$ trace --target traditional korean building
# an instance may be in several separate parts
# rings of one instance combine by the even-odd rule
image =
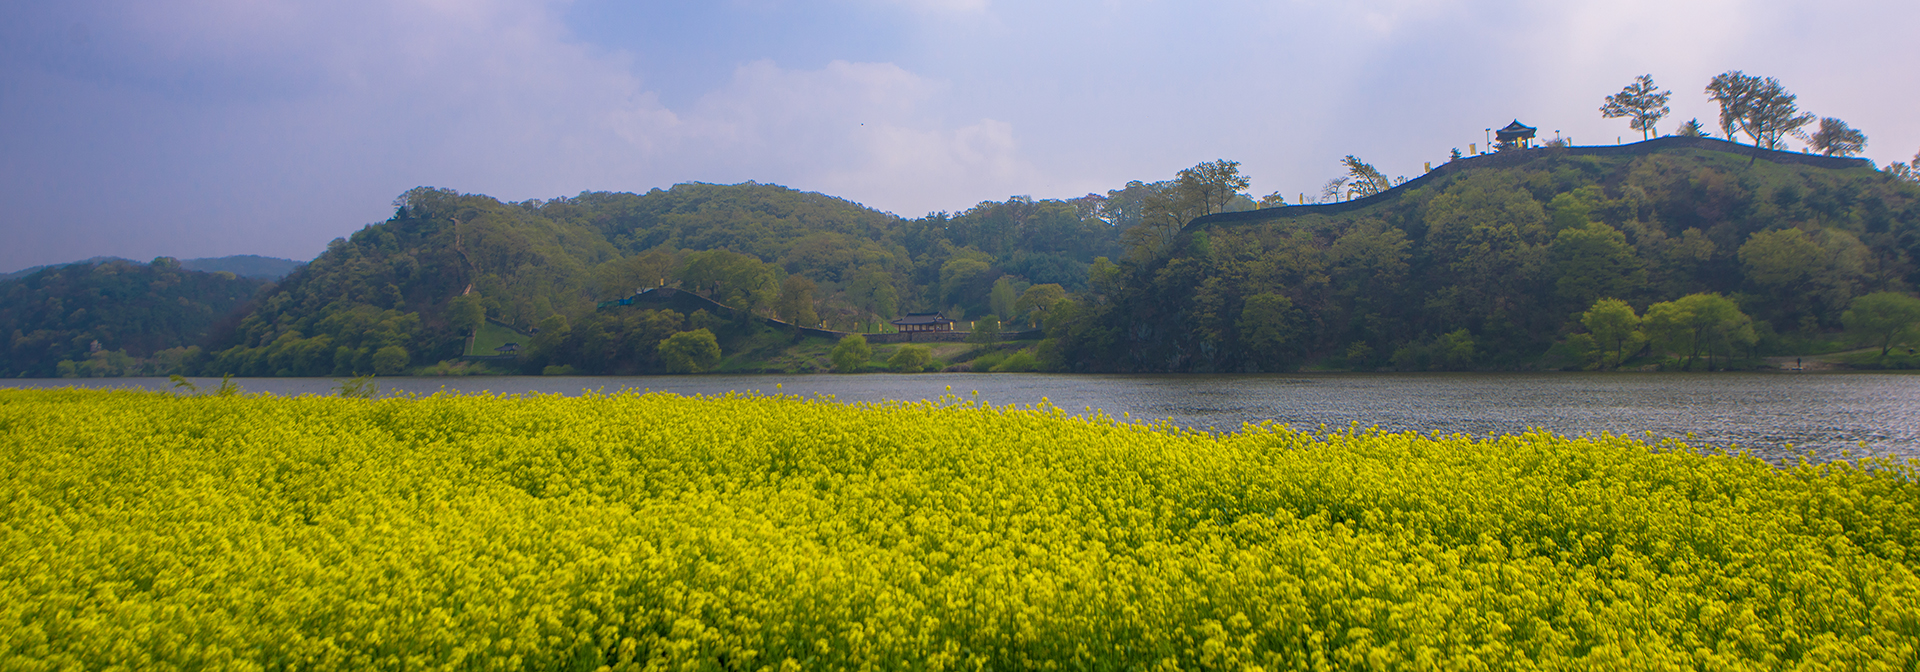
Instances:
[[[899,332],[953,331],[953,320],[946,318],[938,312],[931,313],[909,313],[904,317],[891,322]]]
[[[1517,119],[1505,127],[1495,131],[1495,137],[1503,149],[1510,149],[1525,148],[1530,146],[1530,142],[1535,136],[1538,128],[1522,125]]]

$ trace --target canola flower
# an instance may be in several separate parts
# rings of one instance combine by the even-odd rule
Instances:
[[[0,401],[0,669],[414,670],[1647,669],[1912,669],[1920,657],[1920,581],[1915,578],[1915,465],[1871,460],[1778,468],[1746,456],[1698,453],[1682,444],[1533,434],[1480,439],[1350,430],[1305,433],[1267,424],[1220,436],[1041,407],[990,407],[951,396],[929,402],[849,405],[790,396],[724,395],[453,396],[377,399],[4,390]]]

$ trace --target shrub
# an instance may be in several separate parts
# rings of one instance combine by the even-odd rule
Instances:
[[[679,332],[659,343],[657,351],[664,366],[672,373],[697,373],[710,369],[719,363],[721,351],[714,334],[709,329],[702,328],[687,332]]]
[[[975,321],[969,334],[966,339],[967,343],[984,344],[991,344],[999,341],[1001,328],[999,319],[993,315],[987,315]]]
[[[901,347],[888,359],[888,365],[892,370],[902,373],[917,373],[925,369],[931,362],[931,349],[925,346],[908,344]]]
[[[372,363],[375,373],[382,375],[396,375],[403,372],[410,361],[410,355],[406,349],[397,345],[391,345],[380,348],[372,355]]]
[[[1014,372],[1030,372],[1039,370],[1039,363],[1030,352],[1020,351],[1007,356],[991,368],[991,372],[999,373]]]
[[[867,343],[864,337],[858,334],[850,334],[842,338],[830,354],[833,370],[840,373],[850,373],[862,371],[873,354],[871,348]]]

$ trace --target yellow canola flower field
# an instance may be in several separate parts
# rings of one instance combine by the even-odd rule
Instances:
[[[0,670],[409,670],[1730,669],[1912,669],[1920,659],[1920,582],[1915,576],[1916,467],[1869,461],[1779,468],[1745,456],[1701,455],[1682,445],[1530,434],[1493,439],[1255,426],[1219,436],[1041,408],[986,407],[959,399],[871,405],[760,395],[450,396],[380,399],[3,390],[0,409]]]

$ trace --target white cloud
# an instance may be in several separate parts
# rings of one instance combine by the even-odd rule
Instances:
[[[901,6],[928,13],[983,13],[989,10],[990,0],[876,0],[879,4]]]
[[[382,217],[391,196],[424,183],[519,200],[603,189],[642,191],[683,181],[764,181],[831,193],[909,216],[1022,193],[1051,198],[1118,187],[1129,179],[1163,179],[1203,159],[1243,160],[1258,192],[1311,190],[1337,171],[1340,156],[1354,153],[1392,174],[1410,174],[1514,117],[1589,143],[1628,133],[1624,122],[1599,118],[1599,100],[1643,72],[1675,91],[1673,123],[1715,115],[1699,87],[1727,68],[1780,77],[1808,111],[1842,118],[1870,134],[1872,157],[1907,160],[1920,145],[1910,114],[1920,75],[1898,58],[1920,5],[1838,0],[1831,7],[1737,0],[1532,3],[1521,0],[1359,0],[1355,2],[1110,0],[1020,4],[970,0],[860,0],[805,5],[784,0],[738,0],[693,12],[665,3],[597,12],[655,31],[623,44],[586,45],[566,22],[570,9],[600,0],[81,0],[16,4],[0,24],[0,190],[18,245],[0,247],[0,269],[102,254],[196,256],[245,252],[310,257],[330,238]]]
[[[730,83],[703,98],[669,130],[682,163],[696,160],[695,153],[707,151],[712,168],[736,178],[786,182],[799,188],[823,191],[910,216],[930,208],[929,203],[951,203],[956,199],[1005,197],[1032,183],[1038,172],[1019,155],[1011,125],[991,119],[979,119],[958,126],[934,111],[948,88],[890,64],[832,62],[817,70],[788,70],[762,60],[740,67]]]
[[[0,175],[56,175],[0,185],[0,196],[22,205],[12,216],[62,223],[61,233],[0,254],[0,268],[104,254],[197,256],[243,252],[310,258],[330,239],[385,216],[388,199],[414,185],[442,186],[514,200],[570,195],[582,190],[644,190],[684,181],[771,182],[830,193],[909,215],[1024,191],[1036,173],[1019,155],[1011,125],[987,117],[950,121],[939,112],[950,87],[892,64],[833,61],[814,69],[791,69],[767,60],[749,62],[679,110],[663,105],[630,54],[574,43],[549,4],[481,0],[319,3],[284,0],[196,0],[184,5],[119,2],[45,14],[38,24],[85,26],[87,58],[69,58],[58,50],[74,48],[68,29],[53,30],[39,60],[12,57],[0,66],[36,89],[0,105],[0,140],[13,149],[0,162]],[[108,191],[98,189],[101,176],[118,176]]]

